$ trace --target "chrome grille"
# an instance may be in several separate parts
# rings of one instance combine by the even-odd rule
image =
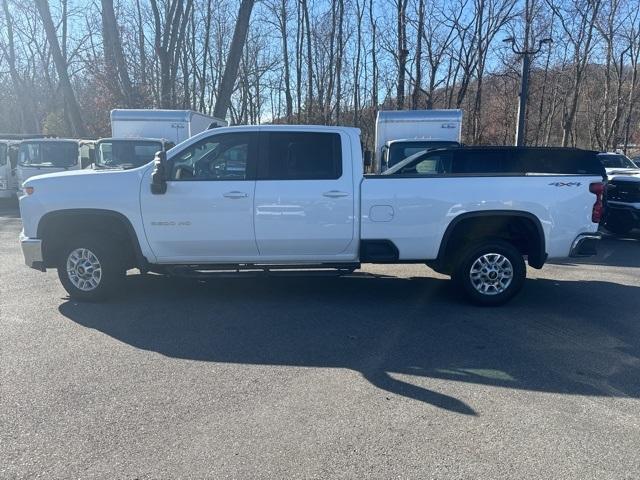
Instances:
[[[612,180],[607,187],[607,196],[608,200],[629,203],[636,203],[640,202],[640,181],[634,182]]]

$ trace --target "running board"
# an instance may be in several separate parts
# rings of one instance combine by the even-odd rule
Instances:
[[[309,265],[304,264],[300,265],[259,265],[248,264],[244,265],[182,265],[166,266],[165,270],[168,274],[176,276],[192,278],[219,278],[277,276],[337,276],[349,274],[360,267],[360,264],[331,264]]]

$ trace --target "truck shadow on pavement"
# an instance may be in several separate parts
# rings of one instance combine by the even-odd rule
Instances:
[[[221,279],[202,282],[156,276],[128,276],[126,286],[127,294],[115,302],[104,304],[83,304],[68,300],[58,308],[62,314],[78,324],[97,330],[137,348],[156,352],[169,357],[199,361],[353,369],[380,389],[460,414],[477,415],[473,407],[462,400],[436,390],[458,388],[465,382],[489,386],[578,395],[640,397],[640,315],[640,288],[606,282],[529,280],[522,294],[503,308],[480,308],[465,304],[446,280],[424,277],[409,279],[360,274],[343,278],[289,278]]]

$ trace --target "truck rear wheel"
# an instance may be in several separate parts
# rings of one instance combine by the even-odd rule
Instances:
[[[491,240],[469,248],[464,253],[462,258],[452,276],[453,280],[462,288],[469,300],[476,304],[486,306],[497,306],[506,303],[520,291],[526,277],[526,267],[523,256],[514,246],[507,242],[500,240]]]
[[[61,250],[57,269],[59,278],[63,286],[72,298],[83,301],[100,301],[106,299],[115,294],[125,275],[125,268],[118,251],[108,239],[91,236],[83,236],[73,241]]]

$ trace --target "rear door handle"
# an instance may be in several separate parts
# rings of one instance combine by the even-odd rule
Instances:
[[[349,193],[336,190],[333,190],[323,193],[323,196],[331,198],[337,198],[349,196]]]
[[[223,194],[224,198],[236,199],[247,198],[248,194],[243,192],[237,191],[231,191]]]

